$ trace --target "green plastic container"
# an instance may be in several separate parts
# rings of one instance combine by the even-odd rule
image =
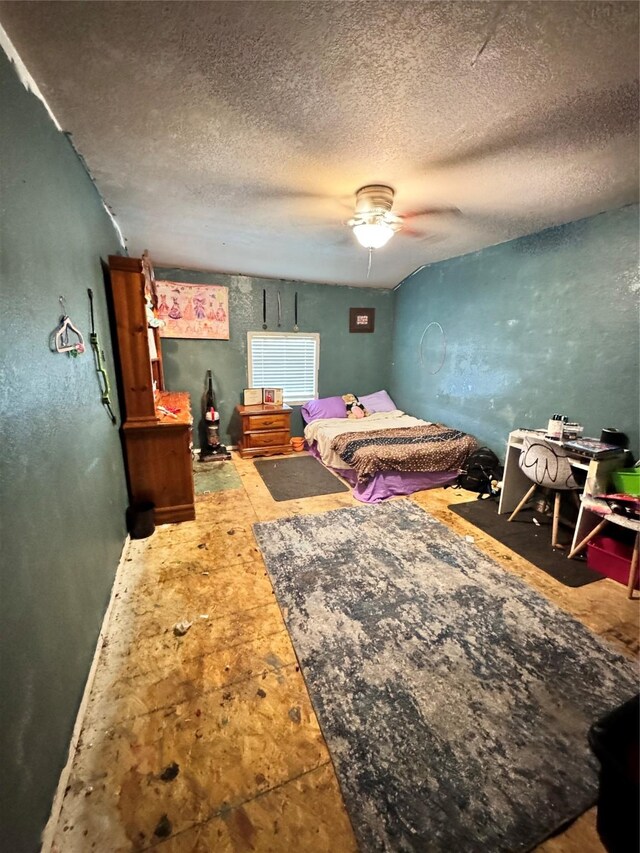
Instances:
[[[612,473],[612,479],[616,493],[626,494],[640,498],[640,468],[627,468]]]

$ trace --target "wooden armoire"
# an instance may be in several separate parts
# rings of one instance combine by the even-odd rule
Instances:
[[[159,332],[149,321],[157,306],[153,268],[146,254],[141,259],[116,256],[109,257],[112,306],[115,319],[122,394],[125,410],[122,430],[131,505],[151,501],[155,506],[155,522],[159,524],[195,519],[195,511],[192,461],[192,417],[188,393],[165,391]]]

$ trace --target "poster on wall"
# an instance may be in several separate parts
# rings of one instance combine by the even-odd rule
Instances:
[[[169,338],[219,339],[229,340],[228,287],[215,285],[183,283],[164,280],[156,280],[157,316],[166,324],[160,328],[161,337]]]

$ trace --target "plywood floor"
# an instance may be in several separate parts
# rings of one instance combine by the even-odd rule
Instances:
[[[349,853],[357,848],[329,755],[251,529],[252,523],[299,513],[315,513],[356,503],[347,493],[275,504],[252,462],[233,457],[242,487],[197,496],[197,521],[159,527],[151,538],[133,543],[128,552],[55,835],[52,849],[61,853],[134,851],[156,848],[163,853],[257,851],[316,853]],[[463,535],[472,535],[479,547],[622,650],[634,655],[638,645],[638,601],[628,601],[625,588],[609,580],[575,589],[564,587],[448,510],[447,504],[476,498],[469,493],[438,489],[413,496],[417,503]],[[596,836],[594,809],[564,833],[539,848],[547,853],[595,853],[603,850]],[[175,636],[174,626],[183,620],[193,623],[183,636]]]

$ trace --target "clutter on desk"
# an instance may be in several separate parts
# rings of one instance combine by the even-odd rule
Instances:
[[[584,428],[581,424],[574,422],[565,422],[563,429],[563,440],[574,440],[579,438],[582,436]]]
[[[569,422],[567,416],[556,413],[549,419],[545,437],[556,441],[573,440],[581,437],[583,432],[583,426],[576,422]]]
[[[594,438],[585,437],[574,440],[564,442],[563,447],[567,450],[590,459],[595,459],[599,460],[616,456],[622,456],[626,451],[618,446],[600,441]]]
[[[180,411],[179,409],[174,411],[170,408],[160,405],[156,407],[158,411],[167,416],[177,419],[176,411]]]
[[[549,419],[548,424],[546,437],[557,440],[562,440],[563,436],[564,423],[568,420],[566,416],[556,413]]]
[[[612,444],[624,449],[628,448],[629,442],[627,435],[615,428],[603,428],[600,437],[600,441],[610,444]]]

